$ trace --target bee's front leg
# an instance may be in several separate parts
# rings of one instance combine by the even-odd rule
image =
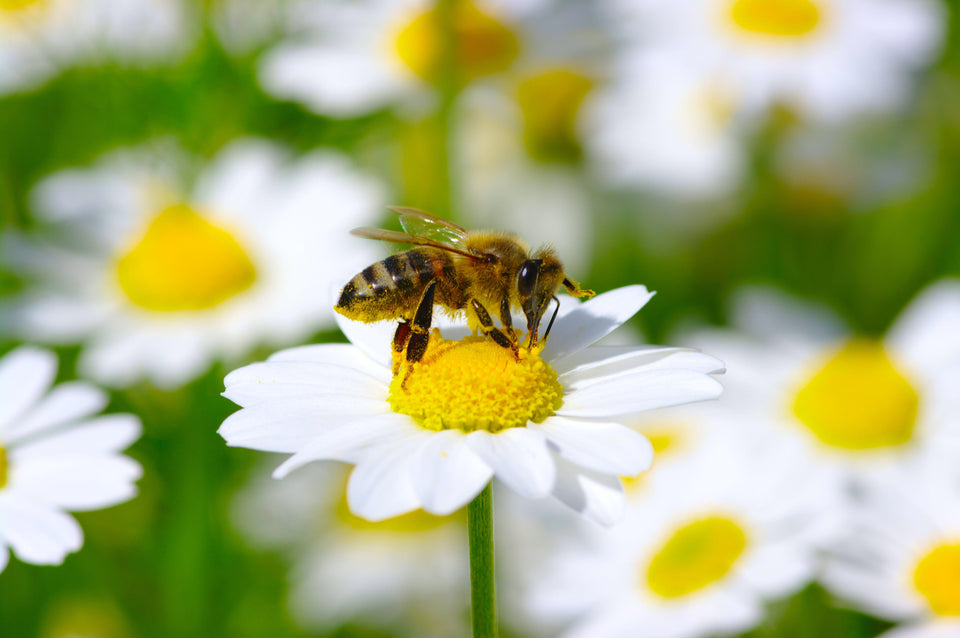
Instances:
[[[432,316],[437,280],[433,279],[427,286],[422,295],[413,319],[409,327],[410,333],[407,339],[406,354],[406,360],[410,363],[415,363],[421,360],[426,351],[429,340],[429,334],[432,322]]]
[[[495,326],[489,312],[475,299],[471,299],[471,305],[480,322],[482,331],[493,339],[500,346],[511,349],[516,353],[518,352],[518,346],[514,339],[510,338],[501,330]],[[513,333],[512,328],[508,328],[512,336]]]

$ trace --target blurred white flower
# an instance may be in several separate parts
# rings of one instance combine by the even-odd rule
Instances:
[[[944,462],[927,461],[923,463],[889,472],[865,482],[853,507],[845,536],[836,546],[830,555],[823,579],[829,590],[869,614],[905,624],[882,634],[882,638],[946,638],[960,635],[960,507],[960,476],[955,455]]]
[[[733,322],[740,332],[719,330],[693,336],[688,342],[707,348],[724,358],[731,370],[722,407],[736,426],[784,438],[796,449],[806,451],[820,468],[859,477],[915,458],[931,448],[947,446],[956,449],[959,441],[957,387],[960,371],[960,282],[944,280],[920,293],[882,339],[848,335],[834,317],[767,289],[744,293],[737,303]]]
[[[764,602],[788,595],[803,587],[814,575],[817,548],[832,536],[839,493],[836,482],[823,475],[807,477],[804,459],[788,447],[766,445],[747,437],[717,436],[699,450],[644,477],[645,487],[630,501],[624,523],[613,529],[594,528],[583,542],[567,544],[534,581],[528,601],[531,612],[549,626],[568,620],[574,621],[561,635],[565,638],[688,638],[743,632],[761,621]]]
[[[470,502],[495,476],[528,499],[551,495],[591,519],[609,525],[621,516],[625,497],[618,475],[636,475],[650,465],[653,449],[645,438],[620,424],[624,417],[652,408],[714,398],[722,389],[711,374],[722,370],[722,364],[712,357],[685,349],[657,347],[588,347],[634,315],[653,296],[641,285],[612,290],[584,303],[564,303],[543,352],[521,350],[521,357],[483,337],[447,342],[435,334],[423,360],[409,374],[391,378],[391,340],[395,326],[387,322],[370,324],[341,320],[340,325],[355,346],[321,345],[281,351],[264,363],[247,366],[227,375],[225,396],[241,406],[218,430],[230,445],[293,454],[274,473],[279,478],[314,460],[339,460],[356,465],[346,490],[351,511],[375,522],[419,508],[438,515],[449,514]],[[446,334],[466,336],[466,328],[450,326]]]
[[[67,554],[78,550],[84,541],[80,527],[66,512],[101,509],[130,499],[137,493],[134,483],[141,475],[141,465],[120,453],[140,435],[140,421],[130,414],[95,415],[108,403],[107,394],[82,381],[67,382],[51,388],[56,374],[57,358],[52,352],[24,345],[0,358],[0,572],[7,566],[10,548],[24,562],[36,564],[61,564]]]
[[[944,6],[935,0],[694,0],[682,3],[665,0],[620,3],[622,10],[620,23],[628,38],[639,40],[649,50],[661,50],[682,65],[704,66],[708,79],[732,88],[738,104],[755,117],[775,104],[785,104],[803,116],[819,120],[832,120],[865,112],[886,111],[902,106],[910,99],[914,73],[931,63],[939,53],[947,24]]]
[[[433,4],[427,0],[363,0],[356,2],[321,2],[292,4],[290,21],[303,29],[302,37],[295,37],[267,52],[260,64],[260,80],[266,91],[277,98],[298,100],[318,113],[339,117],[356,116],[396,104],[414,104],[429,97],[428,87],[438,79],[442,38]],[[463,79],[467,81],[505,71],[517,60],[522,45],[517,23],[537,3],[478,0],[457,3],[458,13],[455,17],[459,69]]]
[[[35,281],[19,299],[10,300],[1,313],[4,326],[31,340],[64,343],[85,342],[78,365],[82,373],[111,385],[129,385],[143,376],[162,387],[175,387],[202,373],[216,357],[239,357],[259,343],[288,344],[303,340],[317,330],[334,326],[328,290],[374,259],[376,245],[347,236],[350,228],[376,221],[382,204],[382,185],[356,171],[344,156],[322,150],[295,160],[271,143],[248,140],[229,145],[202,171],[192,188],[175,178],[170,168],[178,163],[147,152],[119,152],[105,158],[92,168],[64,171],[41,182],[34,191],[34,208],[41,218],[67,228],[75,241],[28,242],[19,236],[6,238],[5,256]]]
[[[743,126],[737,119],[739,104],[737,97],[722,80],[704,73],[696,66],[661,52],[657,54],[642,49],[626,53],[615,67],[611,82],[586,101],[581,128],[595,177],[601,181],[624,188],[642,189],[666,196],[690,199],[708,199],[727,195],[739,186],[747,165]]]
[[[576,165],[562,160],[575,158],[580,149],[573,127],[579,103],[592,84],[587,77],[568,69],[553,69],[524,78],[531,90],[541,82],[553,84],[517,102],[495,89],[469,90],[461,99],[457,148],[460,152],[456,170],[464,217],[470,227],[507,229],[521,236],[547,241],[556,248],[568,273],[586,272],[592,251],[593,227],[586,181]],[[534,157],[541,152],[553,157]]]
[[[181,0],[3,0],[0,4],[0,95],[17,90],[29,89],[45,80],[62,68],[85,63],[97,63],[105,61],[122,64],[156,63],[176,58],[185,51],[193,39],[195,31],[189,5]]]
[[[447,636],[464,634],[468,599],[465,525],[462,516],[436,517],[419,510],[381,523],[370,523],[350,513],[345,499],[346,469],[341,466],[314,464],[280,482],[271,479],[268,473],[260,473],[238,496],[234,509],[236,524],[254,546],[282,552],[291,564],[289,603],[295,619],[304,627],[325,632],[350,622],[387,628],[399,623],[416,629],[416,636]]]

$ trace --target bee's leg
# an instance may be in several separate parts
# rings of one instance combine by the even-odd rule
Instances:
[[[510,311],[509,299],[505,298],[501,301],[500,308],[500,317],[501,323],[512,343],[515,350],[519,347],[513,326],[512,315]]]
[[[406,360],[411,363],[419,362],[425,353],[428,345],[437,280],[433,279],[427,286],[422,295],[410,327],[410,333],[407,340],[406,353]]]
[[[476,299],[472,299],[471,304],[480,322],[482,331],[493,339],[500,346],[516,351],[517,349],[515,345],[511,339],[499,329],[495,326],[489,313]]]
[[[412,331],[409,321],[405,319],[401,319],[394,334],[393,343],[394,356],[393,373],[394,377],[399,372],[400,362],[399,354],[404,352]]]

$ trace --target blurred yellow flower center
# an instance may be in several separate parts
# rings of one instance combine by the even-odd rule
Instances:
[[[478,430],[495,432],[508,428],[525,426],[529,422],[542,422],[562,404],[563,390],[555,371],[540,358],[539,349],[531,351],[520,349],[519,360],[511,350],[498,345],[486,337],[468,337],[461,341],[446,341],[435,330],[422,360],[411,368],[396,375],[391,383],[388,401],[395,412],[409,415],[422,427],[432,430],[457,429],[468,432]]]
[[[934,613],[943,616],[960,616],[960,543],[940,545],[927,554],[918,562],[913,575],[914,584],[918,592],[925,597]]]
[[[796,397],[793,407],[794,412],[801,422],[823,443],[848,450],[864,450],[903,445],[911,440],[916,422],[919,400],[916,390],[896,368],[879,342],[855,338],[829,360],[803,387]]]
[[[7,481],[7,476],[8,466],[6,452],[4,448],[0,445],[0,490],[6,485]]]
[[[419,509],[393,518],[378,522],[371,522],[355,515],[351,512],[345,496],[345,490],[340,490],[343,495],[336,504],[336,517],[345,525],[356,530],[382,532],[398,534],[419,533],[437,529],[450,521],[451,517],[436,516]]]
[[[730,16],[734,24],[742,30],[754,33],[788,38],[805,36],[814,31],[821,22],[821,11],[817,4],[809,0],[737,0],[732,4]]]
[[[576,123],[578,112],[584,100],[595,84],[592,80],[574,71],[560,68],[547,71],[528,77],[521,82],[517,91],[517,99],[523,115],[524,127],[524,142],[530,154],[537,159],[578,159],[582,150],[577,138]]]
[[[741,527],[728,518],[714,516],[695,521],[677,530],[654,556],[646,571],[646,583],[650,590],[663,598],[678,598],[689,594],[715,583],[726,576],[746,548],[747,538]]]
[[[654,465],[665,454],[672,454],[678,445],[681,445],[683,437],[681,433],[682,428],[679,426],[672,430],[665,429],[650,433],[641,428],[641,432],[650,442],[654,451]],[[649,470],[636,476],[623,476],[619,477],[624,489],[629,492],[636,492],[644,482],[644,478],[648,475]]]
[[[507,69],[517,57],[519,48],[517,36],[506,26],[490,15],[482,11],[470,1],[456,3],[456,12],[453,17],[457,73],[461,80],[467,81]],[[442,60],[443,41],[440,16],[435,8],[408,21],[396,37],[396,51],[399,57],[416,75],[429,82],[434,82],[439,79]]]
[[[207,221],[187,206],[177,205],[166,209],[155,217],[137,244],[117,262],[117,274],[120,287],[133,304],[152,311],[165,312],[200,310],[211,308],[250,287],[256,279],[256,271],[248,255],[234,237],[225,230]]]
[[[23,10],[29,7],[44,4],[47,0],[0,0],[0,12],[14,12]]]

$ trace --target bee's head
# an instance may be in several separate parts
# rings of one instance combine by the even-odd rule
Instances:
[[[593,292],[581,290],[577,284],[566,278],[562,264],[552,249],[547,246],[536,251],[533,256],[522,263],[517,273],[517,289],[519,300],[527,321],[527,328],[530,335],[530,347],[537,345],[539,325],[550,301],[554,298],[561,284],[574,296],[592,296]]]

